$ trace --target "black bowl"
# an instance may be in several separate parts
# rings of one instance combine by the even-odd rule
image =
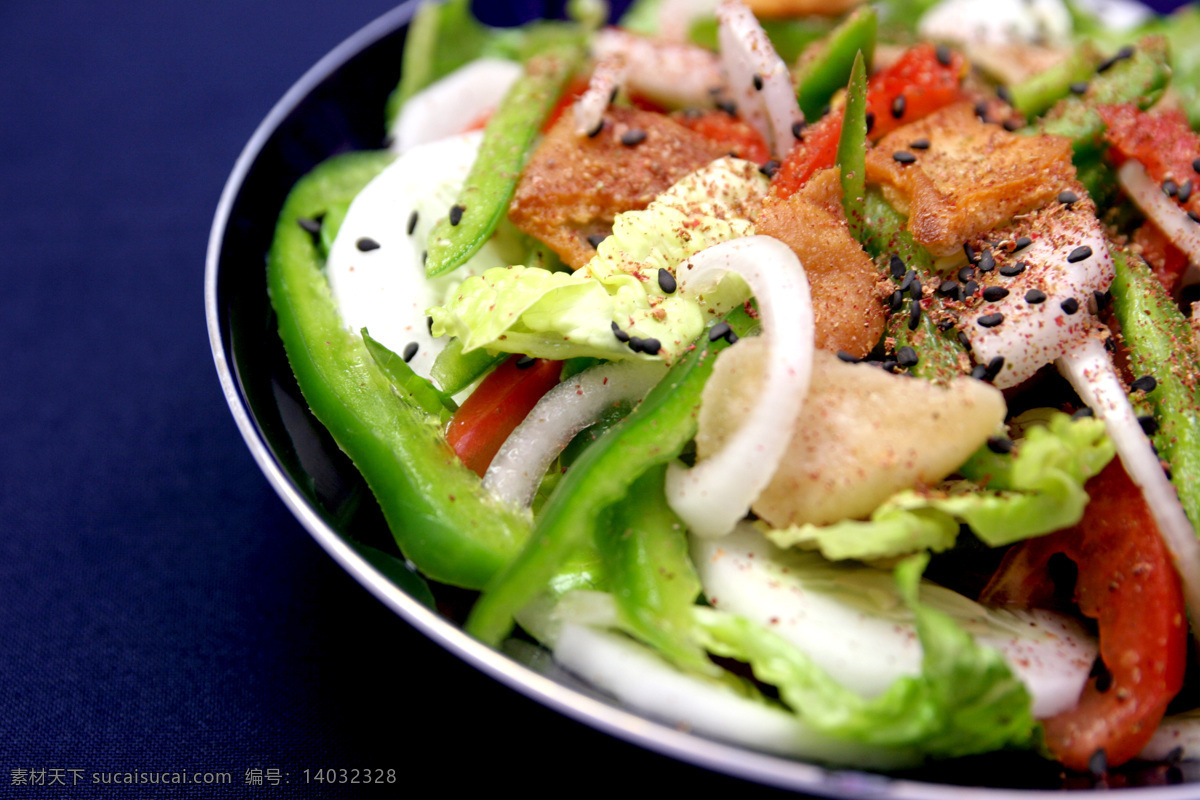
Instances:
[[[317,163],[337,153],[384,146],[384,102],[398,80],[404,32],[417,4],[409,1],[360,30],[311,68],[271,110],[242,152],[224,188],[210,235],[206,274],[206,310],[211,345],[223,391],[247,445],[272,487],[319,544],[353,577],[411,625],[471,665],[530,698],[594,728],[653,751],[732,776],[820,796],[844,798],[1034,798],[1051,796],[1038,790],[1063,787],[1060,770],[1030,754],[994,755],[934,766],[901,776],[883,776],[827,768],[771,756],[690,734],[629,712],[555,666],[542,649],[515,641],[502,654],[468,637],[458,626],[471,596],[446,587],[430,586],[403,565],[378,507],[357,471],[307,409],[288,366],[266,291],[265,262],[278,212],[291,186]],[[1194,785],[1152,789],[1154,799],[1196,797]]]

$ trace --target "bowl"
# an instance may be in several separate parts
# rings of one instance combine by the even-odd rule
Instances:
[[[223,190],[211,231],[206,261],[205,296],[208,333],[223,393],[246,444],[265,477],[296,518],[343,569],[406,622],[468,664],[529,698],[591,727],[641,747],[701,767],[754,782],[818,796],[862,800],[869,798],[962,798],[992,800],[1057,797],[1065,779],[1056,767],[1028,753],[1003,754],[943,763],[895,777],[835,769],[767,755],[685,732],[633,713],[561,669],[537,646],[513,640],[500,653],[467,636],[459,626],[472,596],[446,587],[431,588],[400,559],[381,513],[355,468],[307,410],[286,359],[266,290],[265,263],[279,209],[293,184],[319,162],[342,151],[383,147],[385,101],[398,80],[404,33],[418,3],[407,2],[369,24],[331,51],[296,82],[263,120],[241,153]],[[1132,790],[1134,794],[1162,800],[1197,796],[1195,785]],[[1168,768],[1158,765],[1130,778],[1132,783],[1161,782]]]

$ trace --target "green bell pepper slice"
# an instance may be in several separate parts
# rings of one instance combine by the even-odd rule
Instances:
[[[323,162],[296,184],[283,205],[268,258],[267,275],[270,299],[278,317],[280,336],[299,386],[312,411],[354,463],[376,497],[400,549],[426,576],[438,581],[470,588],[482,587],[519,552],[530,531],[523,513],[498,503],[482,487],[480,480],[457,459],[446,443],[436,417],[401,399],[368,351],[360,335],[345,328],[322,270],[322,260],[310,234],[297,220],[319,218],[327,208],[346,203],[391,160],[390,154],[356,151]]]

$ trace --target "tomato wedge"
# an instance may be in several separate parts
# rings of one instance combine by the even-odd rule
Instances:
[[[1091,498],[1081,522],[1075,527],[1021,543],[1009,551],[979,600],[987,605],[1050,605],[1055,595],[1051,559],[1057,555],[1067,556],[1079,569],[1073,595],[1081,613],[1098,622],[1100,654],[1104,669],[1097,669],[1086,685],[1077,707],[1044,721],[1046,744],[1055,757],[1069,768],[1082,771],[1096,766],[1097,754],[1103,751],[1103,763],[1113,767],[1134,758],[1151,738],[1169,703],[1182,686],[1187,656],[1187,618],[1179,579],[1141,493],[1116,458],[1086,485]]]
[[[960,86],[966,70],[966,60],[958,53],[923,43],[907,49],[894,64],[872,76],[868,82],[866,103],[869,125],[869,137],[874,141],[903,125],[920,119],[965,97]],[[804,132],[802,140],[789,153],[772,183],[772,194],[786,198],[799,190],[814,172],[834,165],[841,131],[842,118],[840,114],[827,114]]]
[[[1180,110],[1168,109],[1152,113],[1143,111],[1133,104],[1099,105],[1098,111],[1107,125],[1105,137],[1113,146],[1109,156],[1118,164],[1129,158],[1134,158],[1142,164],[1151,178],[1160,183],[1170,181],[1175,184],[1170,193],[1187,208],[1200,211],[1200,175],[1195,168],[1200,157],[1200,135],[1192,131],[1185,116]],[[1188,187],[1181,199],[1179,191],[1186,183]],[[1193,184],[1197,191],[1190,190]]]
[[[1152,221],[1148,220],[1134,232],[1133,242],[1152,269],[1152,272],[1167,292],[1172,294],[1178,289],[1184,273],[1188,266],[1188,258]]]
[[[482,477],[504,441],[524,419],[542,396],[559,382],[563,362],[514,355],[503,362],[487,376],[453,415],[447,428],[446,437],[452,448],[466,466]]]
[[[763,165],[770,159],[769,149],[761,134],[746,122],[721,110],[706,111],[672,114],[672,119],[709,140],[725,146],[733,155]]]

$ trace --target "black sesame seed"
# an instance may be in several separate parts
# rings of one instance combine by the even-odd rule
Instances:
[[[731,100],[727,99],[723,99],[716,102],[716,107],[731,116],[736,116],[737,112],[737,105]]]
[[[1013,105],[1013,97],[1008,87],[1004,85],[1000,85],[996,87],[996,94],[999,99],[1009,105]]]
[[[965,283],[970,280],[975,276],[975,271],[974,267],[968,265],[963,267],[958,271],[957,276],[960,282]]]
[[[432,316],[427,316],[426,320],[427,324],[427,329],[431,336],[432,334],[432,329],[434,320]]]
[[[914,366],[918,363],[919,358],[915,350],[909,346],[903,346],[896,351],[896,359],[898,364],[903,367],[910,367]]]
[[[971,369],[970,377],[977,380],[985,380],[987,369],[985,365],[976,365]]]
[[[1126,45],[1115,54],[1097,66],[1097,73],[1103,73],[1109,70],[1118,62],[1132,57],[1134,53],[1134,47]]]
[[[1061,309],[1068,315],[1072,315],[1078,312],[1080,305],[1077,299],[1073,298],[1066,298],[1060,305]]]
[[[992,271],[995,267],[995,260],[990,251],[985,251],[980,257],[978,264],[979,270],[986,273]]]
[[[914,300],[920,300],[923,295],[923,287],[919,278],[914,278],[908,289],[909,296]]]
[[[965,331],[959,330],[956,337],[959,343],[963,348],[965,350],[969,352],[973,349],[969,338]]]
[[[641,337],[633,336],[629,336],[627,340],[627,344],[630,350],[636,353],[642,351],[642,347],[643,341]]]
[[[895,279],[900,279],[905,276],[907,269],[905,264],[899,255],[893,254],[890,258],[889,265],[891,277]]]
[[[875,124],[875,116],[874,112],[867,112],[865,116],[866,131],[869,135],[872,132]]]
[[[968,263],[975,263],[977,260],[977,255],[973,247],[968,243],[963,244],[963,250]]]
[[[599,245],[607,238],[607,234],[599,233],[587,235],[586,240],[593,249],[598,249]]]
[[[1173,180],[1167,179],[1162,182],[1161,187],[1162,191],[1168,196],[1175,196],[1179,190],[1179,185]]]
[[[992,328],[1001,324],[1004,319],[1004,315],[998,312],[982,315],[977,321],[980,326],[986,328]]]
[[[1099,748],[1088,758],[1088,770],[1092,776],[1099,778],[1107,775],[1108,771],[1108,762],[1105,748]]]
[[[806,121],[800,120],[801,121],[794,122],[791,129],[794,138],[800,141],[803,137],[803,133],[807,125]]]
[[[1099,692],[1103,693],[1108,691],[1112,687],[1113,677],[1107,666],[1101,658],[1097,656],[1093,663],[1089,676],[1095,679],[1095,689]]]
[[[455,204],[450,208],[449,215],[449,221],[452,226],[457,226],[461,221],[466,208],[460,204]]]
[[[1024,296],[1025,301],[1031,304],[1039,304],[1043,302],[1047,299],[1047,295],[1043,291],[1036,289],[1029,289]]]
[[[909,143],[909,148],[915,150],[928,150],[931,145],[929,138],[920,138]]]
[[[1068,263],[1077,263],[1091,257],[1093,253],[1092,249],[1088,246],[1084,245],[1074,248],[1068,255],[1066,259]]]
[[[1157,420],[1151,415],[1138,416],[1138,422],[1144,433],[1148,436],[1154,435],[1157,431],[1159,426]]]
[[[320,234],[322,225],[322,218],[306,218],[302,217],[297,219],[297,224],[305,231],[315,236]]]
[[[1007,454],[1012,452],[1014,448],[1014,442],[1010,439],[1006,437],[992,436],[987,438],[987,447],[993,452],[999,454]]]
[[[724,338],[730,345],[734,344],[739,340],[739,336],[731,329],[726,334]]]
[[[426,250],[422,252],[422,263],[423,265],[427,264],[428,258],[428,251]]]
[[[604,128],[605,122],[602,118],[591,131],[587,133],[588,138],[594,138],[598,136]]]
[[[771,159],[759,167],[759,172],[769,178],[773,178],[781,166],[779,160]]]
[[[915,270],[909,269],[904,275],[903,279],[898,287],[900,292],[906,292],[917,279]]]
[[[1078,81],[1070,84],[1068,88],[1071,93],[1077,95],[1085,95],[1089,88],[1089,83],[1085,81]]]
[[[974,110],[976,115],[981,121],[988,122],[988,106],[986,102],[981,100],[975,104]]]
[[[920,323],[922,310],[919,302],[913,301],[911,304],[909,315],[908,326],[909,330],[915,330]]]
[[[935,50],[935,54],[938,62],[944,66],[950,66],[952,56],[950,48],[943,44],[938,44]]]
[[[410,342],[405,347],[402,353],[403,360],[407,363],[413,359],[417,353],[420,345],[416,342]]]
[[[641,346],[642,352],[651,355],[657,354],[662,348],[661,342],[657,339],[652,337],[648,337],[641,340]]]
[[[936,327],[940,332],[945,332],[956,326],[956,320],[950,317],[944,317],[937,321]]]
[[[999,286],[989,286],[984,288],[982,295],[984,300],[990,302],[995,302],[1003,299],[1009,295],[1009,290]]]
[[[903,298],[903,293],[897,289],[890,296],[888,301],[889,307],[892,311],[898,311],[901,306]]]
[[[1178,200],[1182,203],[1187,203],[1193,191],[1193,181],[1189,179],[1184,181],[1179,187],[1177,195]]]
[[[1025,271],[1027,264],[1022,261],[1017,261],[1015,263],[1003,266],[999,270],[999,274],[1005,277],[1015,277]]]
[[[1092,418],[1094,414],[1093,410],[1089,407],[1085,406],[1077,410],[1072,414],[1072,418],[1075,419]]]
[[[536,363],[536,359],[529,355],[521,355],[515,362],[516,369],[527,369],[531,367]]]
[[[1024,123],[1020,119],[1014,118],[1008,118],[1003,121],[1002,126],[1007,132],[1014,132],[1024,127]]]
[[[628,146],[635,146],[643,142],[647,137],[646,130],[636,129],[630,129],[623,133],[620,140],[623,145]]]
[[[1131,389],[1148,393],[1154,390],[1157,386],[1157,380],[1151,375],[1146,375],[1134,380],[1131,384]]]
[[[610,93],[610,96],[608,102],[610,105],[616,102],[619,93],[620,87],[619,85],[614,85]]]
[[[677,288],[677,282],[675,276],[668,270],[664,268],[660,268],[657,274],[658,284],[661,290],[667,294],[671,294],[675,292]]]
[[[947,297],[952,297],[956,296],[960,289],[960,285],[957,281],[946,279],[939,285],[937,290],[938,294]]]
[[[968,280],[963,287],[963,292],[965,297],[972,297],[979,291],[979,284],[974,280]]]
[[[1074,192],[1070,190],[1065,190],[1059,194],[1057,199],[1059,203],[1066,205],[1072,204],[1078,201],[1079,199],[1078,195]]]
[[[612,322],[612,329],[615,336],[620,342],[629,342],[631,337],[628,333],[620,329],[620,328],[616,322]]]
[[[362,252],[369,252],[379,249],[381,245],[376,241],[369,237],[361,237],[356,242],[356,248]]]
[[[414,209],[411,213],[407,225],[407,233],[410,237],[414,233],[419,217],[418,211]]]
[[[819,116],[822,117],[828,115],[832,108],[831,104],[826,103],[821,110]],[[870,116],[869,111],[867,116]]]
[[[985,367],[985,372],[984,379],[988,381],[993,381],[999,373],[1005,364],[1005,360],[1003,356],[997,355],[990,360]]]
[[[1188,210],[1187,213],[1188,218],[1195,222],[1200,223],[1200,214],[1192,210]]]
[[[846,363],[860,363],[861,359],[857,356],[844,350],[839,349],[836,354],[839,359],[840,360]]]
[[[752,77],[752,84],[755,90],[761,91],[764,85],[764,81],[761,74],[755,73]]]
[[[1014,242],[1014,252],[1015,252],[1030,246],[1032,243],[1032,239],[1027,236],[1021,236]]]
[[[913,153],[907,151],[897,151],[893,154],[893,158],[897,163],[904,164],[911,164],[916,162],[917,158]]]
[[[1192,166],[1194,172],[1200,173],[1200,158],[1193,159]]]
[[[714,342],[727,336],[731,331],[730,325],[726,322],[719,322],[711,328],[708,333],[709,340]]]
[[[895,119],[899,119],[904,116],[906,109],[906,102],[905,95],[901,93],[894,98],[890,108],[891,114]]]

